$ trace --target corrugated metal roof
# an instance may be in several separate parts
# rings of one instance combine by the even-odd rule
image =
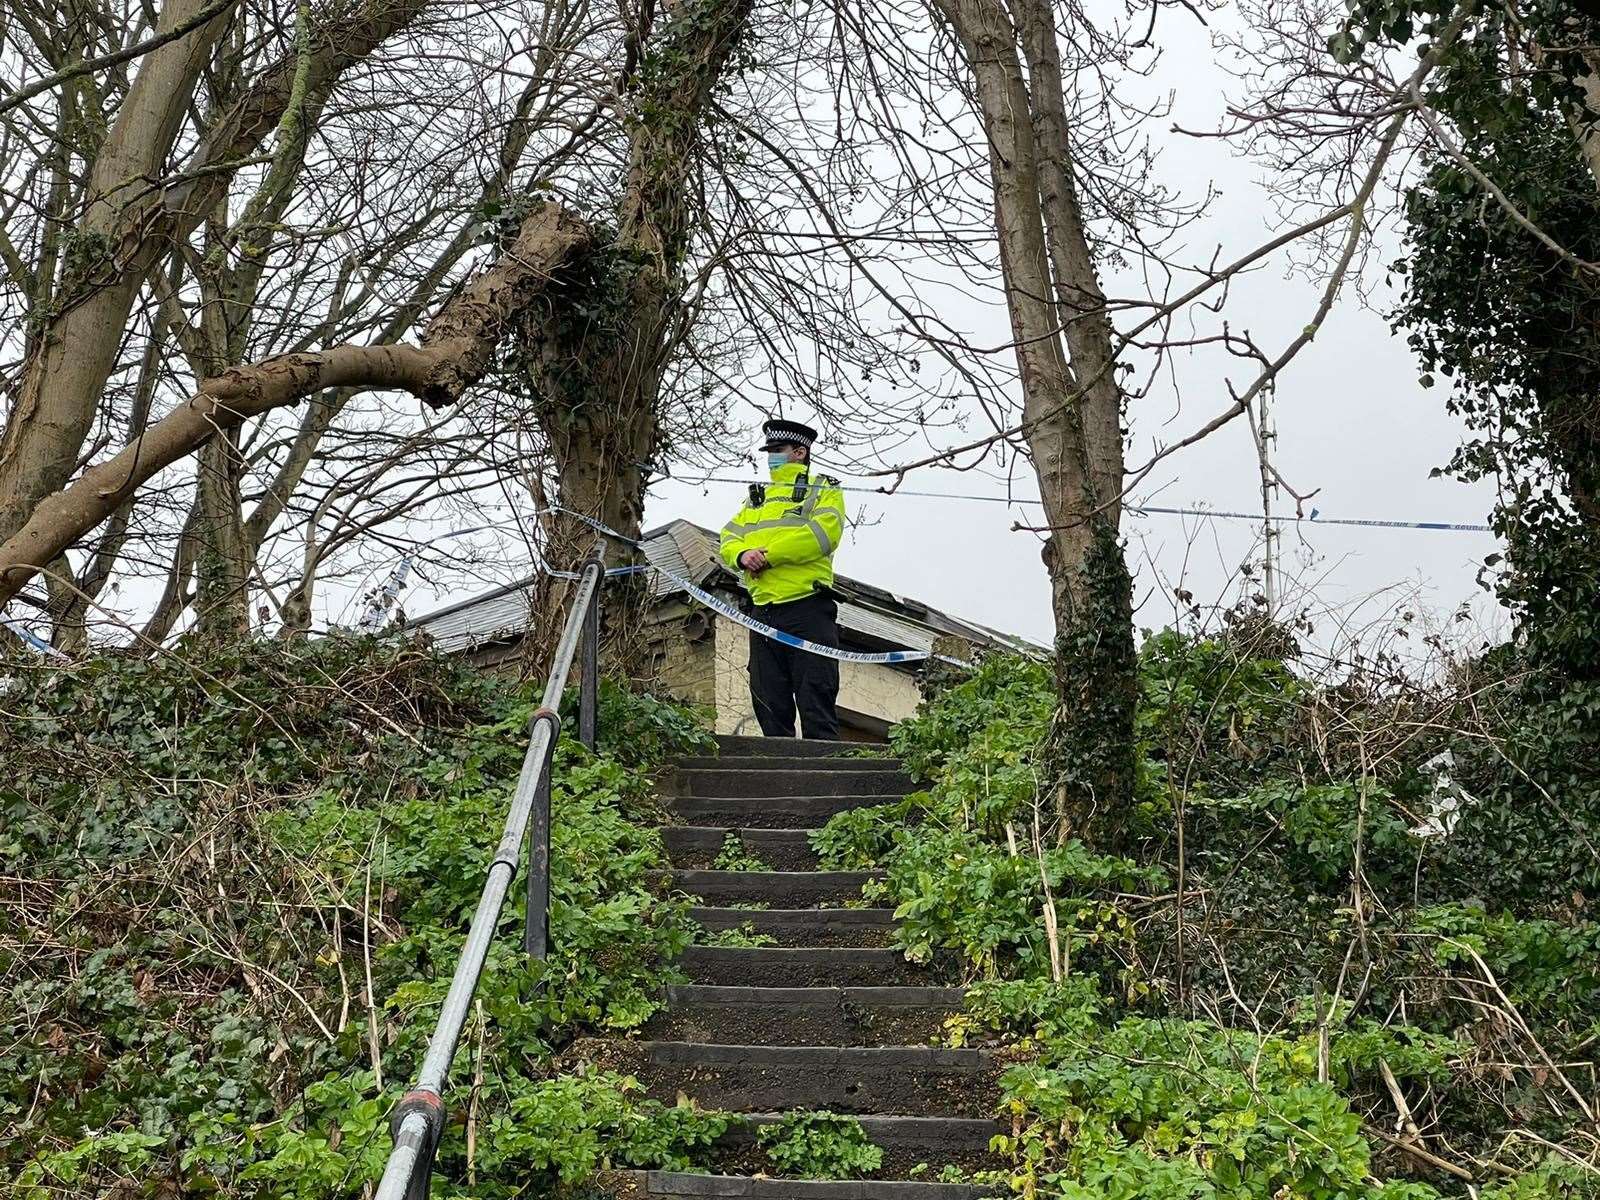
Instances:
[[[530,578],[409,621],[406,627],[426,632],[441,650],[452,653],[516,638],[530,626]]]
[[[533,576],[408,621],[408,627],[426,632],[444,652],[453,652],[512,639],[523,633],[531,622],[531,591]],[[719,565],[701,529],[685,521],[676,521],[664,527],[647,532],[642,543],[647,562],[701,584]],[[663,575],[651,575],[653,592],[660,597],[681,590]]]
[[[678,520],[643,534],[642,545],[647,563],[685,578],[701,586],[721,567],[717,548],[709,533],[686,521]],[[663,575],[657,574],[651,576],[653,592],[659,596],[682,590]]]
[[[838,621],[842,637],[846,639],[852,634],[863,637],[876,644],[864,647],[868,649],[908,649],[924,651],[931,650],[938,633],[921,624],[895,618],[845,599],[838,606]]]
[[[848,649],[902,648],[927,651],[941,634],[954,634],[979,644],[1036,652],[1040,648],[1021,638],[1006,635],[960,620],[918,602],[839,575],[834,583],[844,597],[839,606],[839,624]],[[407,627],[425,631],[442,650],[453,652],[512,639],[524,632],[530,624],[530,577],[409,621]],[[645,533],[641,545],[648,563],[705,587],[731,595],[737,591],[732,576],[721,568],[715,535],[681,518]],[[663,575],[652,575],[653,592],[660,597],[683,590]]]

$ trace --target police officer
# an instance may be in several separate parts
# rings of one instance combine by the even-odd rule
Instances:
[[[832,559],[844,527],[844,503],[838,480],[810,473],[810,458],[817,431],[797,422],[775,419],[763,423],[763,449],[768,453],[770,484],[751,486],[749,502],[721,531],[720,554],[728,569],[738,571],[751,599],[749,610],[758,621],[809,641],[838,647],[837,606],[830,589],[833,579]],[[837,735],[838,661],[783,644],[751,630],[749,666],[753,707],[765,736],[794,737],[796,708],[805,739],[834,739]]]

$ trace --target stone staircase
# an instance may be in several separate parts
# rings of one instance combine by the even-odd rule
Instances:
[[[965,1184],[931,1182],[947,1164],[969,1171],[998,1165],[988,1157],[999,1064],[989,1051],[931,1046],[946,1015],[960,1007],[961,991],[888,947],[893,925],[890,909],[859,907],[862,886],[874,872],[819,870],[808,835],[835,813],[903,796],[913,785],[894,760],[850,756],[852,744],[722,736],[719,757],[681,760],[663,786],[679,823],[662,831],[673,867],[666,882],[696,900],[692,915],[709,934],[735,929],[767,936],[774,945],[694,945],[680,963],[692,982],[670,988],[667,1007],[646,1029],[642,1040],[608,1042],[604,1065],[634,1073],[650,1095],[669,1103],[684,1095],[704,1106],[746,1113],[755,1127],[787,1111],[824,1109],[856,1115],[885,1156],[879,1179],[833,1182],[767,1178],[750,1128],[717,1147],[727,1174],[627,1171],[608,1176],[605,1190],[626,1199],[739,1197],[754,1200],[974,1200],[989,1190]],[[728,871],[711,868],[730,833],[772,870]]]

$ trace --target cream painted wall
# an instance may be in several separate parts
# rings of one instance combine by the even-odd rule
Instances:
[[[761,731],[754,715],[748,684],[748,632],[733,622],[720,616],[715,619],[715,658],[716,732],[723,734],[744,734],[759,736]]]
[[[921,696],[914,675],[885,665],[846,663],[841,664],[839,708],[847,720],[850,714],[891,725],[914,714]],[[748,631],[731,620],[718,616],[715,625],[715,702],[717,714],[716,733],[760,735],[749,693],[748,674]]]
[[[646,629],[645,686],[687,702],[716,709],[716,733],[761,735],[748,689],[748,630],[726,618],[680,605],[655,612]],[[875,740],[884,728],[914,715],[920,699],[919,683],[911,673],[884,665],[843,662],[841,668],[838,706],[845,724],[852,726],[842,736]],[[502,643],[468,652],[473,663],[488,670],[514,677],[524,664],[518,643]]]

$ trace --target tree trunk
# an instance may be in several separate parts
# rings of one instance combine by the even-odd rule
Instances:
[[[248,636],[250,627],[249,608],[249,573],[254,560],[246,539],[241,508],[242,463],[238,443],[238,425],[222,429],[201,448],[197,475],[198,551],[194,562],[196,625],[201,634],[222,641]]]
[[[642,533],[645,474],[638,464],[650,459],[656,423],[640,397],[631,403],[619,404],[615,410],[592,413],[578,412],[568,427],[552,438],[552,450],[557,466],[558,503],[564,508],[580,514],[635,540]],[[595,541],[594,527],[569,519],[557,522],[559,544],[572,561],[584,558]],[[626,544],[605,538],[607,563],[629,561],[632,555]]]
[[[1123,467],[1120,399],[1112,337],[1070,169],[1070,143],[1055,28],[1047,5],[1036,0],[1016,0],[1016,22],[998,0],[934,0],[962,43],[988,143],[1002,276],[1023,394],[1023,425],[1050,533],[1043,554],[1051,578],[1060,707],[1053,737],[1065,833],[1102,845],[1115,845],[1133,799],[1133,707],[1137,689],[1129,576],[1118,534]]]
[[[120,345],[134,292],[146,272],[122,269],[130,245],[141,239],[140,218],[152,203],[146,181],[161,177],[201,70],[227,18],[221,15],[195,31],[146,54],[90,171],[86,210],[71,235],[66,272],[53,312],[24,368],[16,404],[0,438],[0,542],[15,533],[42,498],[61,487],[74,471]],[[171,0],[163,9],[156,29],[163,32],[191,19],[205,7],[204,0]]]
[[[52,644],[66,653],[75,654],[87,648],[90,610],[110,579],[128,536],[133,513],[133,504],[125,502],[113,512],[73,592],[62,611],[52,615]],[[147,426],[160,367],[158,338],[151,338],[145,348],[129,414],[125,445],[142,436]],[[69,572],[71,568],[63,554],[52,567],[52,574],[59,570]]]
[[[736,50],[751,14],[752,0],[684,0],[644,54],[628,97],[629,157],[617,212],[617,238],[608,259],[595,273],[598,287],[619,278],[617,311],[609,335],[596,339],[587,325],[573,338],[557,338],[545,348],[539,386],[546,396],[545,431],[557,464],[559,504],[598,520],[632,539],[642,532],[645,467],[658,448],[661,370],[671,353],[682,262],[689,249],[702,126],[712,92]],[[557,542],[588,545],[568,521]],[[612,557],[626,557],[621,546],[613,543]]]
[[[647,466],[659,449],[662,371],[673,350],[682,264],[689,250],[703,122],[712,92],[738,46],[752,12],[752,0],[684,0],[645,51],[627,98],[628,160],[617,210],[617,239],[572,285],[589,297],[613,295],[613,310],[603,326],[545,321],[530,327],[528,339],[543,431],[555,464],[557,504],[636,541],[642,534]],[[597,536],[593,527],[563,511],[546,523],[545,561],[568,570],[587,555]],[[560,611],[562,584],[543,576],[532,598],[538,630],[548,630],[548,637],[529,637],[530,662],[542,661],[557,627],[540,615]],[[608,626],[622,632],[638,627],[627,615],[642,598],[641,587],[608,584]],[[630,562],[635,555],[624,540],[604,539],[607,563]],[[627,640],[611,639],[610,662],[626,674],[631,661]]]
[[[1061,494],[1063,519],[1054,519],[1056,662],[1060,709],[1057,750],[1066,788],[1059,793],[1076,811],[1065,815],[1103,842],[1120,842],[1123,819],[1132,803],[1135,768],[1133,728],[1138,691],[1132,616],[1132,583],[1118,534],[1124,473],[1122,398],[1116,375],[1114,336],[1093,259],[1072,172],[1072,153],[1056,29],[1048,0],[1012,0],[1028,69],[1044,219],[1056,301],[1056,318],[1067,347],[1075,399],[1059,404],[1068,442],[1078,463],[1076,478]]]
[[[198,502],[192,505],[177,540],[172,562],[162,594],[152,614],[141,631],[141,638],[147,642],[160,643],[167,638],[191,600],[190,583],[197,548]],[[125,502],[123,508],[129,507],[129,502]]]
[[[1577,80],[1584,102],[1578,112],[1569,113],[1569,120],[1575,140],[1597,188],[1600,189],[1600,51],[1591,48],[1579,51],[1588,70]]]

